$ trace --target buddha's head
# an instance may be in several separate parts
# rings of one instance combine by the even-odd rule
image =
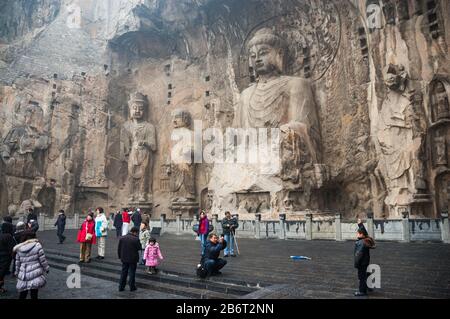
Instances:
[[[263,28],[256,32],[247,45],[249,54],[249,64],[255,71],[257,75],[264,75],[262,76],[281,74],[283,73],[287,50],[287,45],[283,39],[268,28]]]
[[[139,92],[136,92],[130,95],[130,99],[128,104],[130,113],[130,118],[138,120],[140,120],[144,119],[144,116],[148,105],[146,96]]]
[[[407,73],[402,65],[396,65],[390,64],[385,68],[384,73],[384,80],[386,85],[390,90],[395,91],[402,92],[405,90],[406,86],[407,77]]]
[[[43,124],[43,111],[38,102],[33,101],[29,101],[28,105],[25,107],[24,112],[24,121],[26,125],[33,128],[38,129],[42,128]]]
[[[186,111],[181,109],[175,109],[172,113],[172,119],[173,127],[176,128],[180,128],[184,127],[188,128],[190,125],[191,120],[189,112]]]

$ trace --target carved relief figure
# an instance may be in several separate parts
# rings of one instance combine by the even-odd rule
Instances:
[[[62,208],[66,213],[70,211],[70,208],[72,203],[75,183],[75,180],[73,172],[73,161],[69,158],[64,161],[64,172],[62,177],[61,188],[61,204]]]
[[[124,124],[123,131],[123,139],[125,155],[127,159],[128,163],[129,203],[146,203],[151,201],[149,188],[152,180],[152,172],[151,168],[153,152],[156,150],[156,132],[155,128],[151,123],[147,122],[145,117],[148,106],[147,97],[138,92],[131,95],[129,102],[130,119]]]
[[[189,137],[192,142],[193,138],[193,133],[190,129],[191,120],[189,112],[179,109],[177,109],[172,112],[172,122],[173,126],[171,152],[171,156],[170,161],[167,166],[167,173],[169,176],[169,183],[172,196],[172,201],[177,201],[181,199],[188,200],[195,200],[195,165],[193,161],[193,149],[190,147],[175,147],[175,145],[180,145],[178,139],[184,137]]]
[[[436,81],[432,88],[431,100],[433,121],[434,122],[444,119],[450,119],[450,108],[449,101],[446,89],[444,85],[441,81]]]
[[[381,158],[378,167],[383,173],[387,189],[387,195],[385,202],[395,215],[398,207],[410,205],[414,200],[414,195],[417,194],[419,189],[425,189],[426,185],[423,176],[423,165],[421,162],[421,155],[423,151],[423,134],[415,131],[419,129],[415,124],[416,122],[414,118],[416,98],[409,92],[405,92],[407,87],[407,73],[403,66],[394,65],[390,64],[384,69],[385,83],[387,87],[387,95],[382,105],[380,113],[377,131],[377,137],[381,151]]]
[[[6,173],[14,176],[34,178],[43,174],[44,164],[44,153],[49,146],[49,138],[47,132],[44,132],[44,117],[42,109],[37,102],[31,101],[25,107],[17,106],[15,111],[19,117],[22,116],[18,125],[14,126],[5,136],[0,146],[0,154],[2,159],[6,165]]]
[[[261,209],[273,211],[280,207],[271,207],[270,197],[288,189],[295,189],[316,187],[317,181],[323,181],[326,171],[321,163],[321,141],[318,115],[310,81],[303,78],[286,75],[288,48],[285,40],[270,29],[264,28],[256,32],[247,44],[250,68],[255,76],[255,82],[243,91],[235,107],[235,115],[232,127],[246,129],[251,128],[258,129],[263,128],[268,130],[269,135],[268,140],[278,139],[281,143],[276,147],[271,147],[268,164],[264,163],[264,158],[258,158],[256,163],[215,165],[208,189],[214,190],[215,197],[213,207],[219,207],[233,209],[243,205],[242,209],[248,211],[247,207],[251,201],[252,194],[256,192],[267,192],[269,198]],[[231,203],[232,195],[238,193],[243,194],[239,203]],[[255,146],[249,143],[248,154],[258,154]]]
[[[444,134],[438,130],[436,133],[436,137],[434,138],[435,154],[435,166],[447,166],[448,162],[447,157],[447,143],[445,134]]]

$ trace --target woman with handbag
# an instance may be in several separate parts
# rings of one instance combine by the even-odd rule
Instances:
[[[91,211],[87,216],[80,229],[78,233],[77,240],[80,244],[80,263],[84,262],[89,263],[90,261],[91,252],[92,244],[96,244],[95,228],[94,215]]]

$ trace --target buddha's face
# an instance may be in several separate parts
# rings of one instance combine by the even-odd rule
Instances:
[[[406,71],[405,73],[403,66],[398,66],[390,65],[386,68],[385,72],[384,79],[386,86],[390,89],[394,91],[403,91],[404,89],[406,78]]]
[[[24,114],[25,124],[33,128],[38,128],[42,125],[43,115],[42,109],[39,107],[31,104],[26,107]]]
[[[144,103],[134,101],[136,102],[132,102],[130,109],[130,112],[131,118],[136,119],[143,119],[145,111],[145,108]]]
[[[185,126],[183,118],[181,115],[178,114],[173,117],[173,127],[176,128],[180,128]]]
[[[257,44],[251,47],[249,53],[250,64],[254,69],[258,75],[265,75],[277,73],[281,73],[282,69],[283,59],[282,53],[282,49],[276,48],[268,44],[261,43],[263,44]]]

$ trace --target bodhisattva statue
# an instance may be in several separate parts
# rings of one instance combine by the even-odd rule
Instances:
[[[128,163],[129,204],[148,203],[152,201],[149,190],[151,186],[152,176],[152,154],[156,149],[156,131],[154,125],[146,121],[146,111],[148,108],[148,99],[142,94],[138,92],[130,95],[129,105],[130,119],[124,124],[123,131],[124,135],[123,140],[125,152]]]
[[[265,28],[256,32],[248,44],[249,56],[249,63],[256,74],[256,83],[243,91],[235,115],[234,126],[242,128],[280,128],[283,134],[293,133],[298,136],[307,149],[309,161],[315,164],[320,162],[320,133],[318,116],[310,82],[303,78],[285,75],[285,65],[287,53],[287,46],[284,40],[269,29]]]
[[[49,145],[49,137],[47,133],[43,131],[44,123],[44,118],[43,111],[37,102],[30,101],[26,107],[18,109],[19,116],[23,115],[19,125],[15,126],[7,133],[0,146],[0,155],[6,166],[6,173],[10,175],[29,178],[33,178],[43,175],[44,161],[44,153]]]
[[[390,64],[384,69],[385,85],[387,86],[388,92],[380,110],[377,132],[377,137],[381,152],[381,156],[377,170],[381,172],[384,177],[387,189],[387,195],[385,202],[389,208],[391,214],[399,216],[399,208],[408,207],[414,200],[414,195],[417,194],[419,189],[426,189],[426,184],[423,177],[423,165],[420,160],[423,149],[423,136],[417,132],[414,119],[415,112],[411,98],[411,92],[406,92],[407,86],[407,73],[402,65],[394,65]]]
[[[169,182],[172,198],[172,202],[183,201],[195,201],[195,164],[193,160],[193,148],[182,145],[183,138],[189,138],[190,141],[193,141],[193,132],[190,128],[191,121],[190,114],[186,111],[179,109],[175,109],[172,113],[172,122],[173,126],[171,148],[171,154],[169,163],[167,165],[167,173],[169,177]]]

